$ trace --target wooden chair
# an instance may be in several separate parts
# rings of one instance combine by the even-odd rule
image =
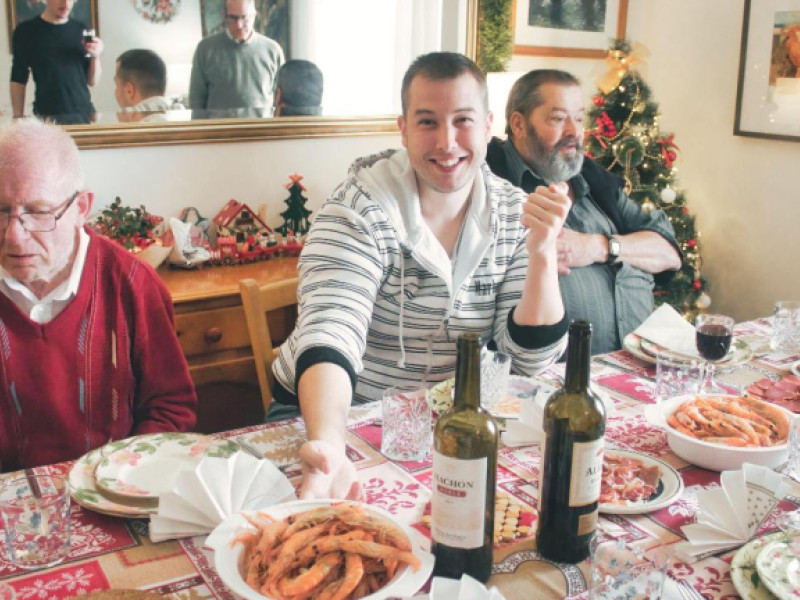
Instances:
[[[241,298],[249,333],[265,415],[266,415],[272,400],[271,392],[273,383],[272,364],[279,350],[273,347],[273,340],[270,334],[268,313],[297,304],[297,279],[292,279],[260,285],[253,279],[244,279],[239,282]]]

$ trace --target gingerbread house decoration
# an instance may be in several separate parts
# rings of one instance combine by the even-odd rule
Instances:
[[[257,237],[263,233],[269,234],[274,231],[260,219],[256,212],[252,210],[249,206],[231,199],[219,213],[214,217],[213,221],[217,226],[219,235],[224,236],[235,236],[238,241],[243,241],[249,237]]]

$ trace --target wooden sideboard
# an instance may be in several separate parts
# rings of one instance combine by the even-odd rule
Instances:
[[[180,343],[189,364],[189,369],[198,393],[198,416],[197,431],[207,433],[228,430],[263,421],[263,411],[246,322],[240,298],[239,280],[251,277],[261,284],[297,278],[297,258],[274,258],[269,260],[245,265],[214,267],[206,267],[196,270],[171,269],[162,267],[158,271],[171,293],[175,310],[175,324]],[[296,309],[291,307],[284,310],[270,313],[268,317],[273,344],[279,344],[286,339],[294,326],[296,318]]]

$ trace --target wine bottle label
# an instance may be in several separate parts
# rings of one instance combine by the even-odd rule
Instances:
[[[481,547],[484,543],[484,524],[486,505],[486,492],[488,459],[484,457],[477,459],[464,460],[446,456],[434,450],[433,457],[432,524],[431,536],[437,543],[456,548],[468,549]]]
[[[575,442],[573,445],[572,462],[570,480],[569,507],[582,507],[597,501],[600,495],[604,446],[604,439],[600,438],[590,442]]]

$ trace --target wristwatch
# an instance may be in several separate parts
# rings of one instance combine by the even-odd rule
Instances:
[[[611,265],[615,263],[618,259],[620,255],[620,241],[612,235],[608,234],[606,235],[608,242],[608,256],[606,264]]]

